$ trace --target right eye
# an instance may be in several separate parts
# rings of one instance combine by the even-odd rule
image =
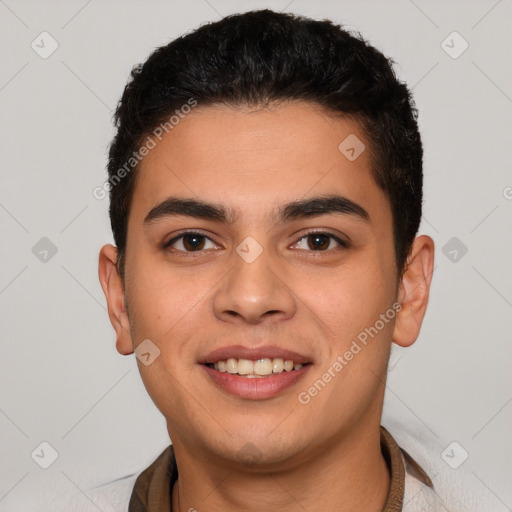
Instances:
[[[205,235],[197,232],[189,231],[190,232],[185,232],[165,243],[165,249],[170,247],[174,250],[184,252],[199,252],[206,249],[211,249],[216,247],[216,244],[209,238]],[[212,244],[209,248],[208,243]]]

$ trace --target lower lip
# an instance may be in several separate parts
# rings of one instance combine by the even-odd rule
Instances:
[[[220,387],[224,390],[235,396],[248,399],[263,399],[272,397],[277,395],[294,384],[305,375],[311,365],[307,364],[300,369],[287,372],[287,371],[262,378],[250,378],[218,371],[205,365],[201,365],[212,380]]]

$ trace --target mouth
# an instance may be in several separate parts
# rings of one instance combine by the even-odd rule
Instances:
[[[246,359],[229,358],[225,360],[220,360],[214,363],[205,363],[208,367],[222,373],[226,373],[246,378],[265,378],[285,372],[290,372],[297,371],[303,368],[304,364],[295,362],[291,359],[275,358],[262,358],[255,360]]]
[[[223,391],[240,398],[253,399],[263,399],[272,397],[282,393],[293,385],[305,375],[313,363],[310,359],[297,353],[273,347],[254,349],[236,346],[216,350],[199,362],[212,382]]]

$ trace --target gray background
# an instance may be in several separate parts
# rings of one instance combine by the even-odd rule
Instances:
[[[397,62],[397,72],[414,90],[425,148],[425,210],[421,232],[431,235],[437,243],[431,303],[419,341],[411,348],[393,351],[383,422],[401,439],[400,428],[414,431],[433,448],[427,467],[432,473],[465,471],[464,483],[489,497],[495,511],[511,510],[512,438],[511,334],[512,283],[510,234],[512,230],[512,177],[510,173],[512,130],[512,4],[511,0],[450,1],[236,1],[215,0],[128,2],[90,0],[61,2],[0,0],[0,38],[3,56],[0,71],[1,161],[0,222],[3,234],[0,255],[1,360],[0,417],[1,444],[0,509],[4,511],[52,510],[42,493],[70,493],[83,502],[83,510],[99,510],[87,497],[87,490],[115,478],[141,471],[168,443],[164,420],[145,393],[133,356],[119,356],[97,276],[97,257],[101,245],[111,241],[106,200],[95,200],[91,191],[105,181],[106,150],[112,135],[111,116],[133,65],[144,60],[152,49],[201,24],[230,13],[265,7],[336,20],[350,29],[356,29]],[[454,440],[470,455],[458,470],[448,466],[441,453]],[[45,471],[30,456],[44,440],[58,452],[58,459]],[[59,46],[46,60],[30,46],[34,40],[39,52],[48,51],[52,41],[40,33],[47,31]],[[446,38],[456,30],[470,47],[454,59],[465,43],[456,36]],[[58,250],[53,256],[47,241],[39,241],[46,236]]]

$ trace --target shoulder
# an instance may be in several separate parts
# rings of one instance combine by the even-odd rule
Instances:
[[[442,455],[448,444],[431,434],[427,430],[420,427],[416,428],[393,422],[389,429],[404,455],[405,472],[403,512],[438,512],[442,510],[448,510],[452,512],[482,512],[482,510],[495,510],[497,504],[494,499],[479,483],[471,470],[470,460],[454,469],[443,459]],[[413,465],[408,463],[408,456],[427,474],[432,483],[432,487],[425,483],[425,479],[419,477]]]
[[[152,463],[139,474],[130,475],[110,482],[104,485],[89,490],[87,494],[91,501],[103,512],[125,512],[132,509],[136,510],[141,507],[145,510],[161,489],[167,487],[161,484],[168,483],[174,466],[170,464],[174,462],[172,445],[169,445]]]
[[[88,496],[95,505],[104,512],[124,512],[128,511],[130,498],[138,475],[134,474],[118,479],[107,484],[90,490],[87,493]]]

